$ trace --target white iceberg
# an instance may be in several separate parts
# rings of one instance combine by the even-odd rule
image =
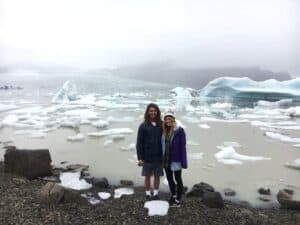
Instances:
[[[66,81],[62,87],[55,95],[52,99],[52,102],[55,103],[65,103],[71,101],[73,101],[77,99],[77,88],[74,82],[73,82],[69,80],[67,81]]]
[[[199,95],[198,91],[195,90],[191,88],[175,87],[177,88],[172,89],[170,92],[171,97],[173,97],[175,101],[175,106],[176,110],[181,110],[194,111],[194,109],[191,105],[191,102],[196,99]]]
[[[298,107],[291,107],[286,110],[286,114],[291,117],[300,117],[300,106],[296,106]]]
[[[129,134],[133,133],[133,130],[129,128],[113,128],[115,129],[110,129],[99,132],[96,132],[88,133],[88,136],[95,137],[100,137],[113,135],[124,134]]]
[[[104,147],[106,147],[112,144],[113,142],[113,140],[109,139],[110,140],[105,140],[103,144]]]
[[[76,190],[84,190],[89,189],[93,186],[91,184],[87,183],[84,179],[80,179],[80,172],[66,172],[60,174],[60,181],[61,181],[60,185],[64,187],[70,188]]]
[[[17,106],[16,105],[2,104],[0,102],[0,112],[2,112],[10,110],[17,108]]]
[[[226,146],[228,147],[219,146],[221,147],[217,147],[222,150],[218,152],[214,154],[214,155],[217,160],[217,161],[221,162],[225,164],[242,164],[242,161],[250,161],[265,160],[269,160],[272,158],[268,158],[259,156],[250,156],[244,155],[237,153],[233,147],[231,146]]]
[[[85,138],[83,134],[79,133],[73,136],[69,136],[68,135],[67,140],[73,142],[79,141],[83,141]]]
[[[201,128],[205,129],[209,129],[211,127],[209,125],[205,124],[199,124],[198,126]]]
[[[98,196],[102,199],[105,200],[110,198],[111,196],[111,194],[107,192],[98,192]]]
[[[295,160],[291,163],[285,163],[284,166],[288,167],[288,168],[300,170],[300,158],[299,158]]]
[[[167,201],[157,200],[153,200],[155,201],[148,201],[144,203],[144,208],[147,208],[148,210],[148,216],[153,216],[157,215],[160,216],[164,216],[168,214],[169,204]]]
[[[246,77],[241,78],[231,77],[220,77],[210,82],[201,90],[200,94],[201,98],[204,97],[217,97],[223,99],[230,99],[232,98],[253,100],[257,101],[260,100],[264,100],[277,101],[283,99],[291,99],[300,100],[300,78],[295,79],[286,81],[279,81],[272,79],[264,81],[254,81]]]
[[[265,134],[266,136],[271,138],[274,139],[284,142],[300,143],[300,138],[293,138],[285,135],[279,134],[281,133],[269,132],[265,132]]]
[[[132,144],[128,144],[130,145],[126,147],[121,147],[121,150],[126,151],[134,151],[136,147],[134,143],[130,143]]]
[[[118,188],[114,190],[114,198],[121,198],[122,195],[130,195],[134,194],[134,190],[131,188]]]
[[[105,120],[99,120],[91,124],[95,127],[98,128],[105,128],[109,126],[109,122]]]

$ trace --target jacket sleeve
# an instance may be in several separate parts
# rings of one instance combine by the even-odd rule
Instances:
[[[187,164],[187,157],[186,142],[186,135],[184,129],[182,129],[180,141],[181,155],[181,160],[182,168],[186,169],[188,165]]]
[[[144,129],[144,127],[142,123],[139,127],[137,135],[136,149],[137,153],[137,159],[140,160],[144,160],[143,158],[144,142],[143,127]]]

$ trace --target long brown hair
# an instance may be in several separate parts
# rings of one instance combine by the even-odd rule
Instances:
[[[144,114],[144,124],[147,125],[150,123],[149,111],[151,107],[156,109],[157,113],[157,115],[155,119],[155,121],[158,127],[162,128],[161,112],[157,104],[153,103],[149,103],[151,104],[148,104]]]
[[[170,139],[174,132],[176,127],[176,122],[175,118],[174,118],[170,116],[168,117],[171,118],[172,122],[172,126],[171,127],[167,127],[165,121],[163,124],[163,132],[164,136],[168,139]]]

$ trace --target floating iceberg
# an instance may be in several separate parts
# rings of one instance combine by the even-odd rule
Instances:
[[[129,128],[113,128],[115,129],[111,129],[105,130],[101,132],[96,132],[88,133],[88,136],[97,137],[107,136],[112,135],[125,134],[129,134],[133,133],[133,130]]]
[[[68,135],[67,140],[72,142],[79,141],[83,141],[85,137],[84,136],[83,134],[79,133],[77,135],[73,136],[69,136]]]
[[[77,89],[75,83],[74,83],[69,80],[65,82],[63,86],[55,95],[52,99],[52,102],[55,103],[65,103],[67,102],[76,100],[78,98],[77,95]]]
[[[266,136],[271,138],[274,139],[284,142],[299,143],[300,143],[300,138],[294,138],[284,135],[283,135],[279,133],[269,132],[265,132],[265,134]]]
[[[175,87],[177,88],[172,89],[170,92],[171,97],[173,97],[175,101],[175,106],[176,110],[183,110],[190,111],[194,111],[194,107],[191,106],[193,100],[196,100],[199,95],[198,91],[195,90],[191,88]]]
[[[283,99],[293,99],[293,101],[300,101],[300,78],[295,79],[286,81],[279,81],[272,79],[260,82],[254,81],[246,77],[241,78],[225,77],[220,77],[210,82],[202,89],[200,93],[200,97],[216,97],[222,99],[235,99],[255,101],[261,100],[276,101]]]
[[[242,155],[236,152],[234,148],[231,146],[223,147],[222,145],[221,147],[217,147],[222,150],[218,152],[214,155],[217,160],[225,164],[242,164],[242,161],[250,161],[265,160],[269,160],[272,158],[267,158],[259,156],[252,156]]]

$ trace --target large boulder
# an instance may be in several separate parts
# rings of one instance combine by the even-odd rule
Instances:
[[[57,204],[62,201],[64,194],[64,188],[56,183],[52,182],[49,182],[45,184],[40,191],[40,197],[43,202],[50,204]]]
[[[39,177],[48,176],[52,175],[51,160],[49,150],[45,149],[35,150],[20,150],[13,147],[7,149],[4,156],[4,171],[8,173],[13,173],[27,178],[31,180]]]
[[[202,198],[205,192],[214,192],[214,187],[213,187],[210,185],[206,183],[202,182],[197,184],[196,184],[193,186],[191,191],[187,193],[186,197],[198,197]]]
[[[224,203],[221,194],[218,192],[205,192],[203,195],[202,200],[205,205],[211,208],[224,208]]]
[[[282,208],[291,209],[300,210],[300,201],[297,201],[292,199],[292,195],[284,190],[280,190],[277,195],[277,199],[280,204]]]

